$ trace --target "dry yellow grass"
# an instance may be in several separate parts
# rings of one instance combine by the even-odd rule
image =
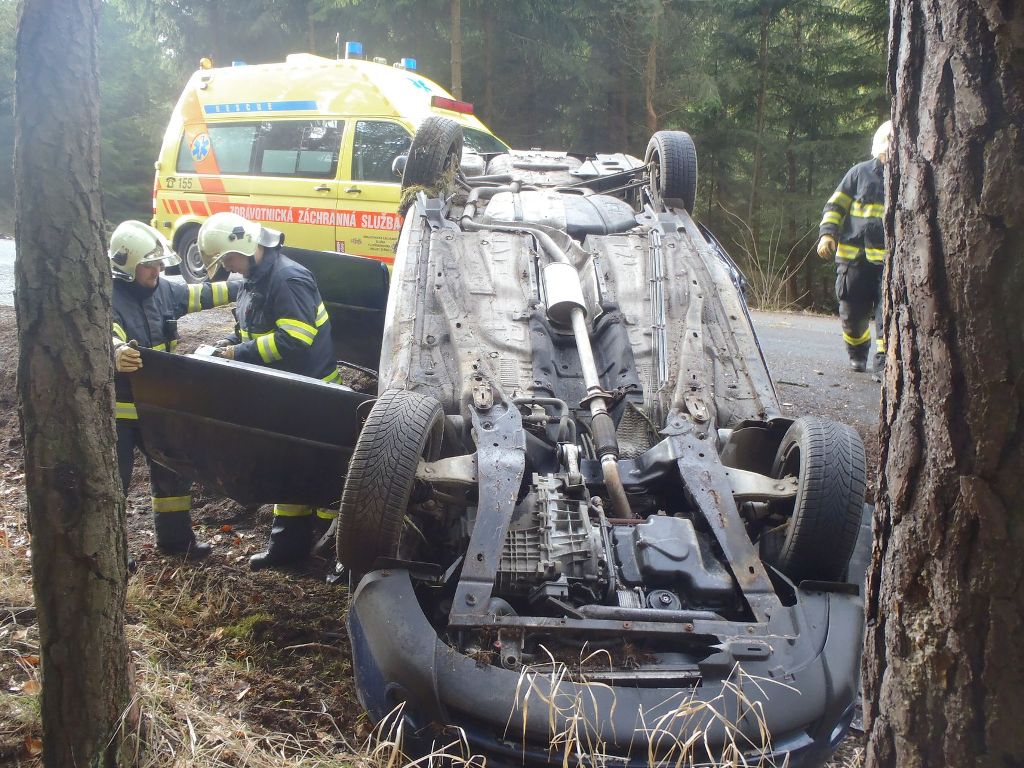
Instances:
[[[159,561],[131,579],[128,592],[128,612],[133,622],[126,627],[135,681],[132,709],[142,714],[136,726],[139,768],[342,768],[404,768],[441,764],[455,768],[483,765],[482,757],[473,755],[464,738],[457,735],[427,756],[412,761],[403,753],[403,721],[398,710],[361,738],[335,722],[333,712],[307,712],[309,720],[324,724],[301,735],[267,729],[245,717],[238,707],[221,706],[210,691],[239,691],[228,699],[231,705],[246,695],[252,659],[227,652],[232,646],[182,647],[182,637],[199,636],[182,628],[216,626],[231,614],[233,596],[225,583],[201,577],[203,570],[181,570]],[[541,707],[548,720],[552,763],[566,768],[601,760],[608,747],[601,741],[599,724],[587,720],[596,694],[610,690],[601,683],[586,683],[586,671],[612,663],[605,651],[583,652],[572,669],[551,657],[550,663],[524,670],[507,726],[508,738],[521,738],[529,707]],[[760,704],[747,702],[740,714],[762,726],[753,740],[727,722],[721,702],[702,703],[682,694],[672,710],[643,724],[650,741],[658,747],[647,756],[650,768],[684,768],[711,754],[718,765],[769,768],[770,738],[764,728]],[[40,747],[38,637],[32,618],[25,625],[8,620],[0,624],[0,674],[8,691],[0,695],[0,759],[16,758],[23,767],[41,764],[31,753]],[[3,517],[0,559],[4,605],[31,605],[27,541],[23,527]],[[715,750],[703,741],[704,728],[712,722],[724,722],[732,738]],[[860,768],[863,750],[853,744],[842,751],[830,768]],[[270,616],[249,612],[231,631],[243,637]],[[729,683],[733,692],[740,692],[746,679],[738,669]],[[566,684],[583,681],[581,689]]]

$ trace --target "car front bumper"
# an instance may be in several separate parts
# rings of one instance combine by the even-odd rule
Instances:
[[[358,697],[375,723],[400,713],[407,755],[432,750],[445,726],[458,726],[471,751],[486,754],[493,764],[544,764],[569,760],[630,766],[683,757],[686,765],[697,765],[740,753],[766,758],[765,765],[816,766],[825,763],[849,728],[857,692],[863,613],[861,599],[847,594],[798,591],[798,605],[783,610],[797,614],[772,620],[771,628],[791,620],[801,631],[749,639],[767,643],[773,650],[766,658],[744,661],[716,675],[705,674],[699,685],[686,688],[574,682],[552,665],[539,666],[525,674],[478,661],[443,643],[424,615],[406,570],[377,571],[364,579],[355,594],[348,619]]]

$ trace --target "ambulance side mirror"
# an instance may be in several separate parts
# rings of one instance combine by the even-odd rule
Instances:
[[[408,155],[399,155],[393,160],[392,167],[392,171],[394,176],[400,179],[404,176],[404,172],[408,159]]]

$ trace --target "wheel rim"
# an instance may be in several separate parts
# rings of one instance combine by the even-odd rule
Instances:
[[[205,275],[205,266],[200,251],[196,242],[192,242],[189,246],[186,252],[184,261],[186,269],[194,276],[201,277]]]
[[[415,560],[421,545],[426,542],[422,532],[423,521],[413,516],[407,508],[398,547],[399,559]],[[431,429],[420,455],[420,460],[433,461],[440,455],[442,445],[444,420],[442,416]]]
[[[660,153],[656,149],[651,156],[651,187],[660,199],[663,193]]]

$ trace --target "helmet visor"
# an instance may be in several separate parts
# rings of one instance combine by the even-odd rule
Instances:
[[[169,246],[162,244],[158,244],[154,249],[139,260],[138,264],[153,265],[158,264],[165,268],[180,265],[180,259]]]

